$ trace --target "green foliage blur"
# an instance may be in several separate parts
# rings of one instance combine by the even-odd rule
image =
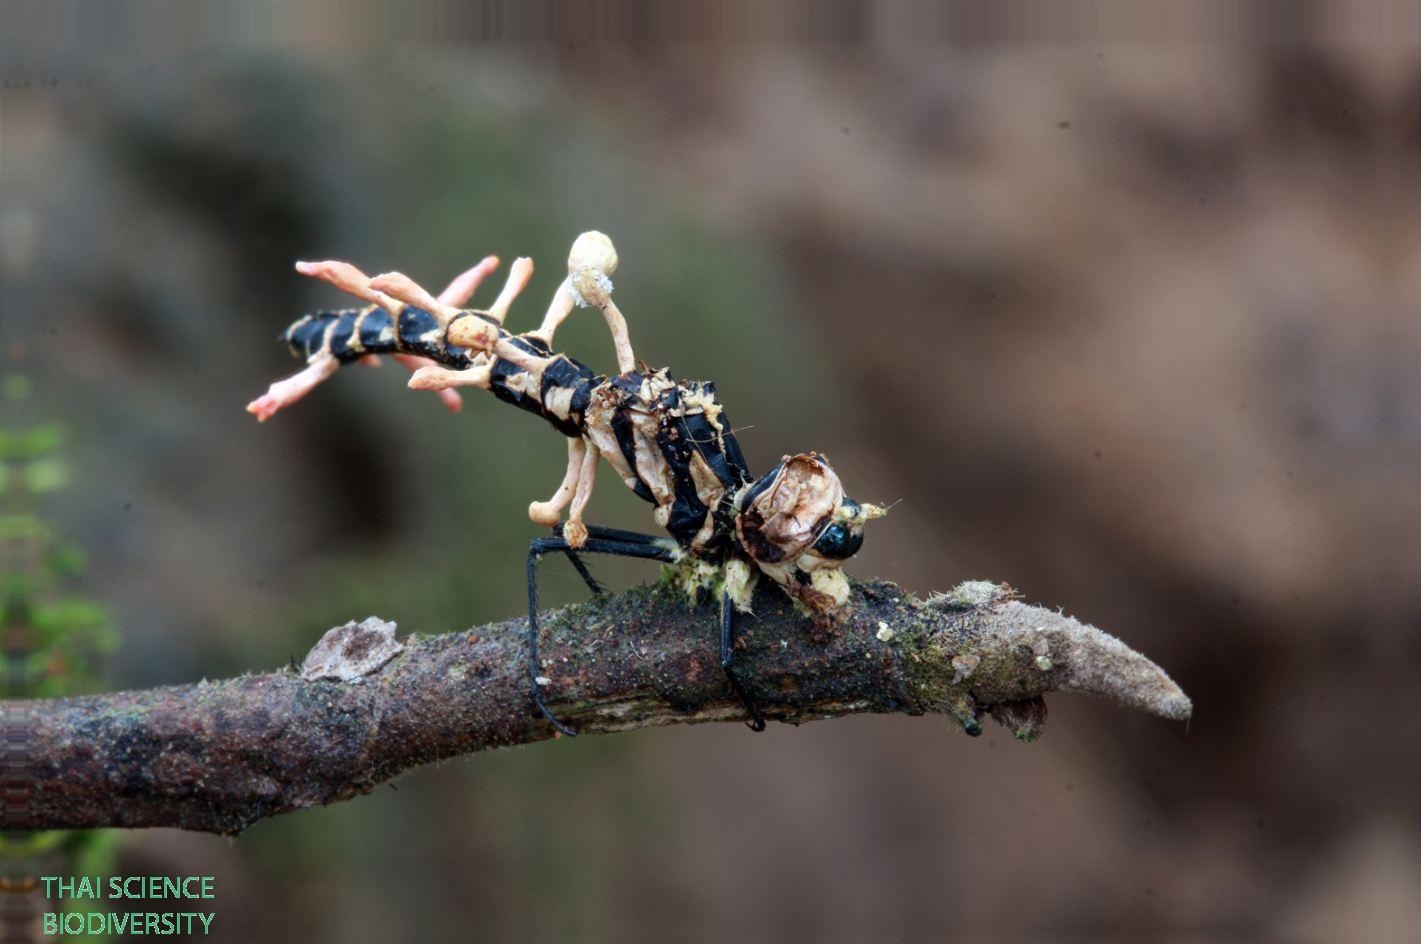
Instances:
[[[0,667],[4,699],[29,699],[81,694],[97,690],[102,683],[104,658],[116,648],[119,639],[105,607],[70,590],[85,568],[83,550],[61,539],[43,516],[42,501],[69,485],[68,468],[58,454],[64,443],[63,426],[53,422],[18,428],[8,424],[0,430]],[[95,900],[47,901],[32,883],[40,874],[93,875],[110,872],[118,851],[121,833],[104,829],[0,834],[0,865],[7,880],[5,895],[24,895],[29,901],[0,908],[0,928],[6,940],[29,940],[41,910],[87,911],[99,905]],[[15,372],[0,381],[6,418],[23,415],[22,407],[32,392],[27,376]],[[86,940],[105,940],[109,937],[88,935]]]

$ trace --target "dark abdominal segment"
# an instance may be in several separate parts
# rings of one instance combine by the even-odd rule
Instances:
[[[503,358],[495,358],[491,373],[490,391],[499,399],[542,417],[569,438],[579,436],[583,433],[585,413],[593,391],[603,380],[587,365],[561,354],[552,354],[542,340],[533,336],[506,336],[511,344],[526,353],[542,358],[550,358],[542,371],[541,381],[523,368]]]
[[[544,370],[539,393],[544,417],[566,436],[581,435],[592,391],[602,379],[586,365],[565,356],[558,355]]]
[[[529,372],[505,359],[495,358],[492,369],[490,390],[498,399],[524,410],[542,416],[542,407],[537,388]],[[514,346],[527,353],[543,356],[540,346],[526,339],[514,337],[510,340]]]
[[[344,311],[322,311],[312,315],[307,315],[290,325],[283,333],[281,338],[288,346],[293,356],[304,361],[315,356],[324,348],[327,332],[336,321],[353,316],[356,312],[352,310]]]
[[[399,313],[397,325],[400,352],[426,357],[444,363],[446,351],[443,324],[430,312],[407,304]]]

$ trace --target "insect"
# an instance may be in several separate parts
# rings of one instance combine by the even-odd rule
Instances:
[[[399,272],[371,278],[345,262],[296,263],[297,272],[330,282],[367,303],[361,308],[305,315],[280,336],[306,367],[249,404],[247,409],[263,421],[334,374],[341,365],[391,354],[413,370],[409,387],[439,392],[451,409],[459,408],[458,388],[475,387],[543,418],[568,439],[568,462],[564,479],[550,499],[530,503],[529,517],[553,532],[530,542],[526,571],[529,607],[528,668],[532,702],[559,731],[574,735],[545,705],[543,689],[551,684],[538,663],[537,566],[546,553],[565,553],[594,595],[601,590],[579,555],[592,553],[658,560],[675,566],[693,594],[714,588],[720,595],[720,660],[728,683],[747,711],[752,730],[764,730],[764,718],[734,668],[735,614],[749,611],[753,584],[763,574],[813,615],[831,617],[848,599],[849,585],[841,566],[861,548],[865,523],[886,513],[882,507],[849,499],[825,457],[815,452],[785,456],[776,468],[756,478],[750,472],[713,383],[674,379],[666,369],[650,369],[634,357],[625,319],[611,297],[618,255],[606,235],[591,231],[576,238],[568,259],[568,270],[538,329],[514,335],[503,327],[507,312],[532,275],[532,260],[517,258],[499,295],[488,310],[462,308],[498,261],[487,257],[435,297]],[[583,517],[602,458],[634,493],[654,505],[653,518],[668,537],[585,525]],[[551,347],[556,330],[577,306],[600,309],[612,334],[619,373],[606,377]]]

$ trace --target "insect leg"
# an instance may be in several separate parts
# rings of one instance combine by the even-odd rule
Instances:
[[[760,732],[765,730],[766,725],[753,700],[733,670],[734,644],[735,607],[729,594],[723,594],[721,604],[721,663],[729,684],[738,696],[752,719],[745,724],[753,731]]]
[[[679,556],[680,551],[677,545],[664,536],[651,535],[611,528],[590,525],[586,526],[589,537],[609,540],[624,543],[663,548],[675,556]],[[570,549],[565,553],[594,594],[599,594],[603,591],[600,583],[590,574],[576,551]],[[563,525],[556,525],[553,529],[555,537],[563,537]]]
[[[537,612],[537,564],[545,553],[572,550],[568,541],[560,537],[535,538],[530,545],[526,569],[529,606],[528,665],[531,696],[538,709],[560,732],[573,737],[577,732],[558,721],[544,702],[541,690],[540,664],[537,653],[539,626]],[[584,552],[657,560],[671,562],[678,556],[670,548],[601,539],[589,539],[578,549]]]
[[[584,581],[591,593],[595,596],[601,596],[605,590],[602,585],[590,571],[578,552],[568,547],[564,554],[569,560],[578,574]]]
[[[659,546],[676,553],[676,547],[670,539],[664,536],[651,535],[623,530],[592,525],[587,525],[588,537],[605,539],[625,543],[630,543]],[[561,528],[555,528],[555,533],[561,534]]]

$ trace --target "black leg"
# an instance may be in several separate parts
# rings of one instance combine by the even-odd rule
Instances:
[[[586,525],[589,537],[609,540],[623,543],[669,547],[668,538],[629,531],[592,525]],[[563,525],[559,524],[553,530],[556,537],[563,537]]]
[[[532,540],[530,545],[526,568],[529,605],[529,676],[533,701],[540,711],[557,730],[569,736],[575,736],[577,732],[558,721],[544,703],[538,681],[540,669],[537,653],[538,631],[536,566],[543,555],[550,552],[572,552],[572,547],[560,536]],[[670,563],[676,559],[677,552],[660,544],[612,540],[598,537],[589,539],[578,551],[657,560]]]
[[[593,596],[600,596],[603,592],[602,586],[591,573],[579,554],[570,548],[566,548],[565,554],[579,575],[583,579]]]
[[[766,725],[753,700],[733,671],[735,610],[731,597],[723,593],[721,603],[721,663],[729,684],[738,696],[753,720],[746,722],[751,731],[760,732],[765,730]]]
[[[620,542],[645,545],[664,544],[665,539],[650,535],[610,528],[595,526],[586,526],[590,537],[608,539]],[[567,548],[565,554],[594,596],[601,595],[604,591],[600,583],[591,573],[577,551]],[[563,537],[563,527],[560,523],[553,530],[556,537]]]

